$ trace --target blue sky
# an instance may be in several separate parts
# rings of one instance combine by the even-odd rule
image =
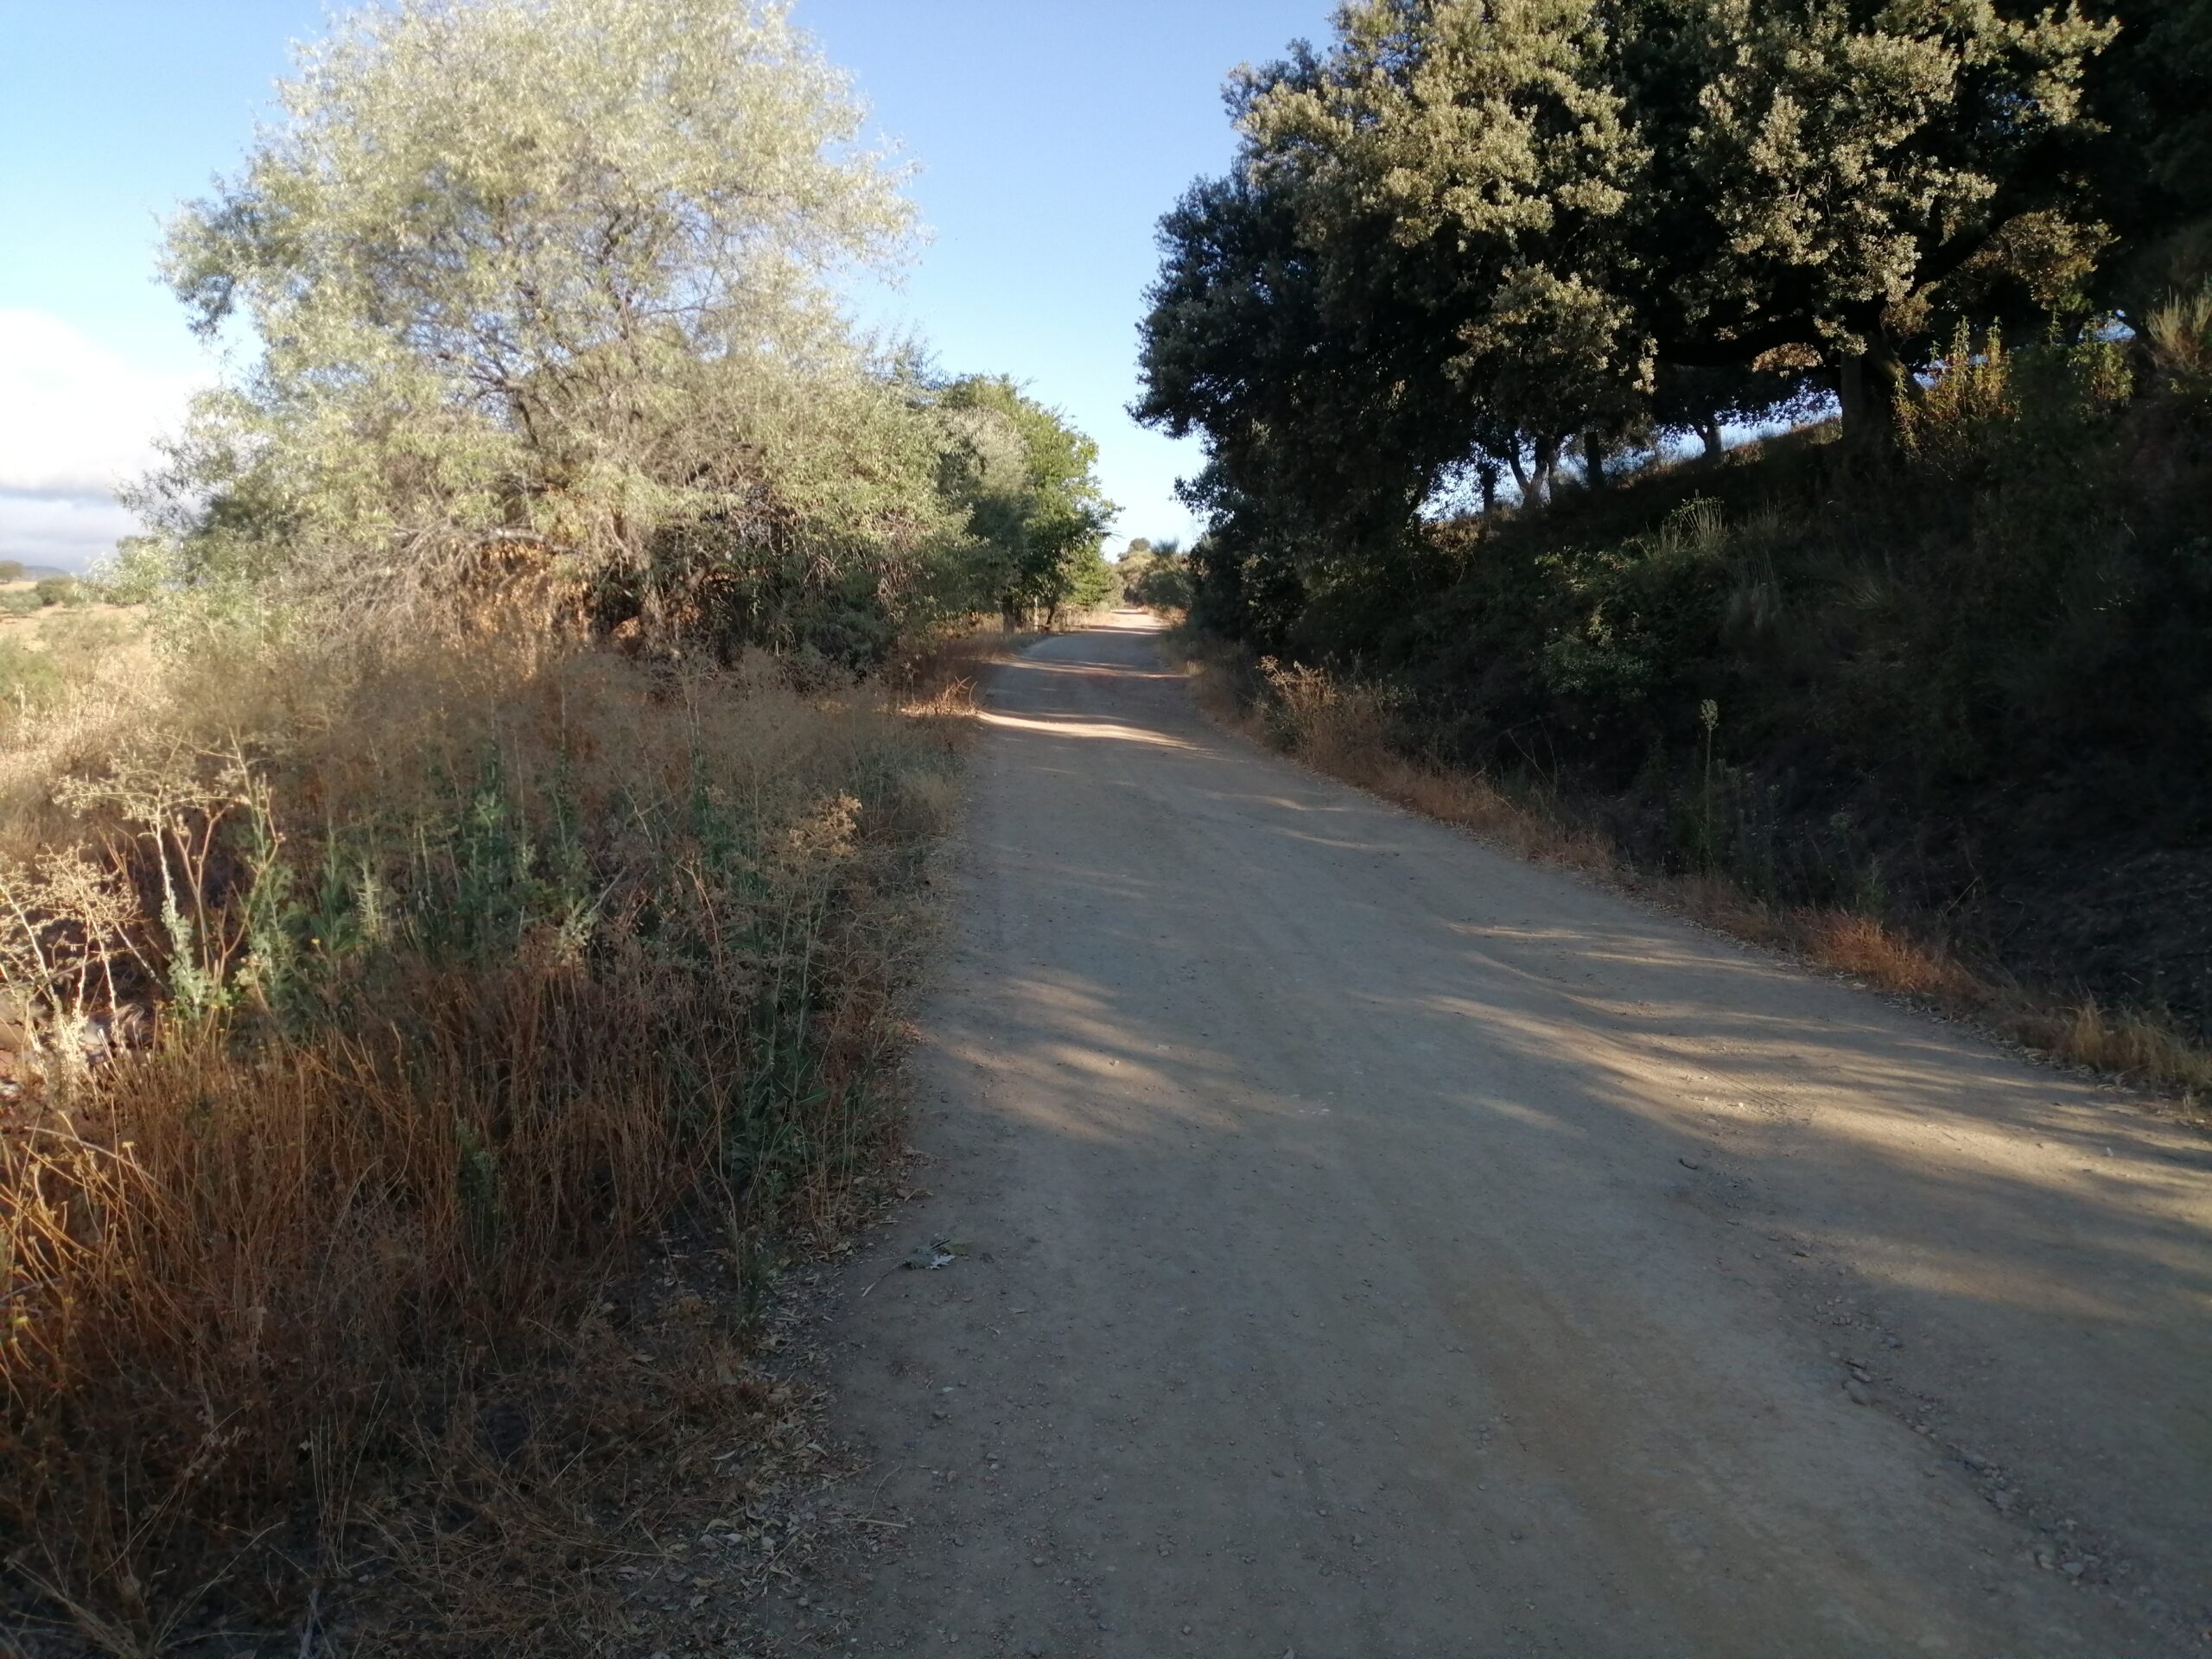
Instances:
[[[1325,34],[1329,6],[1318,0],[798,0],[794,14],[856,78],[878,128],[922,167],[912,190],[933,237],[898,292],[861,298],[870,321],[922,334],[947,370],[1011,372],[1099,440],[1107,493],[1123,507],[1118,537],[1190,534],[1173,481],[1196,463],[1191,449],[1135,427],[1122,411],[1134,394],[1135,328],[1154,263],[1154,223],[1193,177],[1223,168],[1233,143],[1217,92],[1235,64],[1275,56],[1293,37]],[[311,0],[0,0],[0,556],[79,566],[130,526],[109,493],[212,366],[149,273],[159,219],[240,160],[293,41],[319,33],[325,8]]]

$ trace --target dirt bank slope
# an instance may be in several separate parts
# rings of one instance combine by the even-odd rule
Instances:
[[[791,1649],[1125,1656],[2202,1654],[2212,1617],[2212,1158],[2201,1137],[1942,1027],[1485,849],[1255,751],[1201,722],[1138,618],[1041,645],[996,681],[964,858],[959,937],[924,1021],[916,1131],[931,1192],[849,1277],[835,1338],[846,1427],[876,1454],[861,1507],[899,1544],[794,1588],[776,1615]],[[941,1272],[886,1271],[934,1233],[967,1249]]]

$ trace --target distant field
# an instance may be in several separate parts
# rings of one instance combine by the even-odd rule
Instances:
[[[18,609],[44,577],[0,583],[0,721],[10,712],[21,716],[42,708],[73,686],[90,683],[106,667],[149,649],[146,607],[118,605],[87,599]]]

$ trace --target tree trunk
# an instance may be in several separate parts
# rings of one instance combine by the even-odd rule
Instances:
[[[1607,451],[1605,441],[1595,432],[1584,432],[1581,443],[1586,471],[1586,481],[1590,488],[1595,490],[1605,488],[1609,481],[1605,469]]]
[[[1707,463],[1718,463],[1724,452],[1721,426],[1717,419],[1708,416],[1699,420],[1696,429],[1703,446],[1702,460]]]
[[[1897,429],[1897,409],[1910,391],[1910,376],[1893,342],[1878,334],[1872,334],[1867,351],[1841,361],[1837,376],[1844,444],[1862,454],[1885,454],[1893,447]]]
[[[1535,469],[1532,480],[1535,503],[1548,505],[1552,498],[1552,486],[1560,451],[1560,442],[1555,435],[1537,437],[1534,445]]]
[[[1517,447],[1508,455],[1508,461],[1523,505],[1529,505],[1533,502],[1531,478],[1522,459]]]
[[[1497,506],[1497,492],[1501,470],[1494,461],[1484,460],[1478,464],[1477,473],[1481,500],[1481,512],[1484,517],[1492,516]]]

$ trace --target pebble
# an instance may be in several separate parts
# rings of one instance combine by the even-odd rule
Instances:
[[[2079,1560],[2069,1560],[2063,1563],[2060,1569],[2063,1573],[2071,1579],[2080,1579],[2086,1570],[2086,1564]]]

